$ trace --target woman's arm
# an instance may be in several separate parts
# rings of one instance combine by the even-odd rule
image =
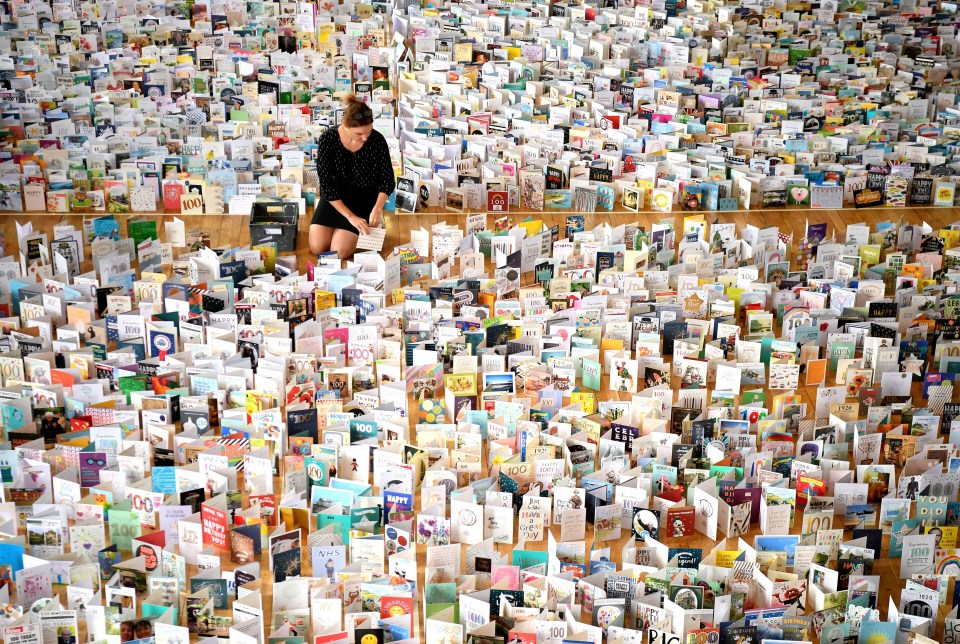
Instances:
[[[378,195],[377,201],[371,212],[369,222],[371,227],[379,227],[383,220],[383,209],[385,204],[389,197],[387,194],[381,191]]]
[[[381,174],[378,188],[381,194],[388,198],[394,192],[396,183],[392,161],[386,140],[381,134],[380,139],[381,143],[377,161]]]
[[[336,166],[339,157],[329,130],[320,136],[317,160],[317,169],[320,193],[323,198],[332,203],[341,201],[339,190],[340,176],[339,178]]]
[[[383,218],[383,208],[386,202],[395,189],[395,178],[391,158],[389,153],[389,149],[384,138],[380,136],[380,141],[379,150],[377,156],[377,163],[380,173],[380,178],[378,184],[378,196],[376,205],[371,213],[370,222],[372,226],[379,226]]]
[[[332,206],[345,217],[349,220],[353,217],[355,217],[355,215],[346,205],[343,201],[339,199],[335,200],[329,200],[328,198],[328,203]]]

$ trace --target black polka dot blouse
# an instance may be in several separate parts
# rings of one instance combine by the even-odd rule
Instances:
[[[375,195],[381,192],[389,196],[395,190],[395,178],[388,146],[382,134],[374,130],[361,149],[355,153],[349,151],[343,146],[336,127],[330,127],[320,136],[318,147],[318,174],[320,190],[324,198],[330,202],[347,198],[351,193],[360,191]]]

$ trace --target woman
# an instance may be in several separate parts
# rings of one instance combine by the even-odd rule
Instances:
[[[371,228],[379,226],[383,220],[383,206],[395,187],[395,180],[387,143],[381,133],[373,131],[373,114],[371,108],[351,94],[345,100],[345,110],[338,128],[330,128],[319,138],[318,159],[318,172],[320,192],[309,233],[309,245],[312,253],[336,252],[341,259],[350,258],[355,252],[359,234],[369,234]]]

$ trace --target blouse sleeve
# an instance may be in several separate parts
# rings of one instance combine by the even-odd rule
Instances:
[[[320,137],[318,152],[318,164],[317,168],[320,191],[323,197],[328,201],[336,201],[341,199],[338,187],[337,172],[335,166],[339,161],[333,143],[332,136],[325,134]]]
[[[381,151],[379,155],[378,163],[381,167],[381,178],[378,187],[378,192],[382,192],[389,197],[394,191],[396,185],[394,172],[388,146],[385,139],[381,136],[381,143],[380,147]]]

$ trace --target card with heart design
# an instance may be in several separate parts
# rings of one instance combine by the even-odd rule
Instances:
[[[787,192],[787,204],[793,206],[805,206],[809,205],[810,199],[810,191],[808,187],[804,186],[791,186]]]

